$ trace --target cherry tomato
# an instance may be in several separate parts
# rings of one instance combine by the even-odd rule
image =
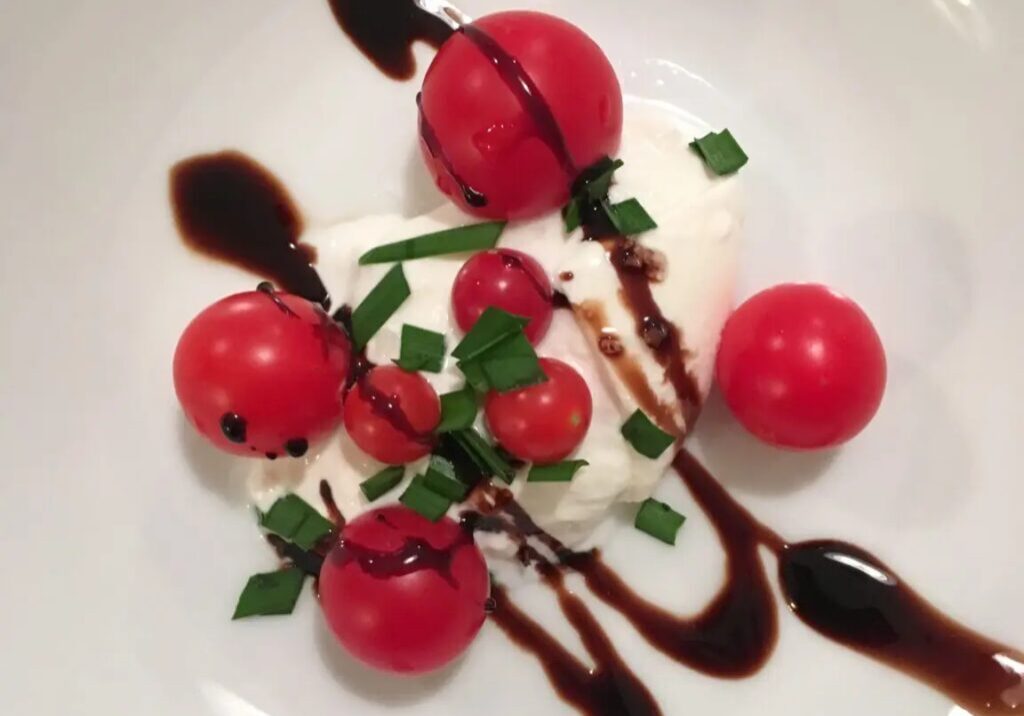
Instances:
[[[457,275],[452,290],[452,305],[457,323],[464,332],[470,329],[487,307],[495,307],[531,320],[523,331],[534,346],[543,338],[550,326],[553,312],[551,284],[541,265],[531,257],[521,252],[507,249],[497,249],[476,254],[466,262]]]
[[[601,49],[579,28],[559,18],[537,12],[513,11],[489,15],[472,23],[515,60],[538,90],[532,102],[549,107],[553,122],[538,122],[528,100],[509,87],[523,85],[503,72],[516,72],[514,63],[492,61],[492,54],[473,41],[472,30],[453,35],[440,49],[426,75],[421,94],[421,145],[425,161],[440,190],[467,212],[490,218],[528,218],[566,205],[575,175],[605,156],[613,156],[618,149],[622,130],[622,93],[614,71]],[[564,141],[565,151],[553,151],[550,143]]]
[[[857,435],[874,416],[882,400],[886,381],[886,360],[883,346],[869,318],[855,302],[819,284],[782,284],[759,293],[740,306],[725,325],[717,358],[717,378],[727,404],[742,424],[755,435],[769,443],[789,448],[808,449],[838,445]]]
[[[365,513],[344,527],[340,540],[324,562],[320,577],[320,600],[328,624],[339,641],[354,657],[378,669],[406,674],[417,674],[437,669],[452,661],[469,646],[484,622],[489,583],[486,561],[468,533],[447,516],[435,523],[399,504]]]
[[[341,329],[321,308],[300,297],[267,289],[231,295],[207,308],[190,323],[179,340],[172,365],[176,392],[187,418],[203,436],[219,448],[238,455],[275,457],[284,454],[302,456],[309,444],[322,439],[342,421],[342,391],[350,365],[350,343]]]
[[[351,389],[344,402],[344,422],[349,435],[359,448],[381,462],[398,465],[407,463],[429,454],[433,446],[432,432],[440,422],[440,400],[430,384],[421,374],[407,372],[394,365],[385,365],[374,368]]]
[[[571,454],[581,442],[589,429],[592,416],[592,398],[587,384],[574,368],[558,360],[542,357],[539,364],[549,379],[543,383],[504,393],[491,392],[485,400],[485,415],[490,432],[502,446],[520,459],[541,464],[557,462]]]

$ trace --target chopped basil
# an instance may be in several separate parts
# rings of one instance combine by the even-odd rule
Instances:
[[[570,482],[578,470],[589,464],[586,460],[568,460],[548,465],[533,465],[528,475],[528,482]]]
[[[298,567],[290,567],[278,571],[254,575],[250,577],[238,600],[232,619],[236,620],[253,616],[276,615],[284,615],[292,613],[301,591],[306,575]]]
[[[460,502],[465,499],[469,487],[457,479],[454,465],[444,457],[432,454],[428,468],[423,476],[422,485],[454,502]]]
[[[621,433],[637,452],[651,459],[656,459],[675,442],[674,437],[664,432],[653,423],[639,408],[630,417],[622,426]]]
[[[396,487],[401,481],[404,476],[405,470],[404,466],[389,466],[376,473],[375,475],[360,483],[360,488],[367,500],[373,502]]]
[[[441,433],[473,427],[478,410],[476,394],[470,385],[460,390],[440,395],[441,413],[441,420],[435,432]]]
[[[573,197],[567,205],[562,210],[562,214],[566,233],[571,233],[581,226],[582,220],[582,203],[579,198]]]
[[[453,352],[453,356],[460,359],[458,365],[473,388],[481,392],[493,389],[502,392],[535,384],[546,380],[535,351],[523,332],[527,319],[490,307],[481,316]]]
[[[615,171],[623,166],[622,160],[613,160],[608,157],[604,157],[593,165],[584,170],[574,184],[570,202],[563,208],[562,213],[566,232],[571,233],[582,224],[584,215],[588,212],[588,208],[606,202],[608,194]],[[614,218],[609,215],[609,219],[614,223]]]
[[[636,528],[670,545],[675,544],[678,531],[685,521],[685,517],[666,504],[651,498],[642,502],[634,523]]]
[[[472,360],[505,339],[518,333],[529,323],[529,319],[506,312],[493,306],[486,308],[463,339],[452,352],[453,357],[462,360]]]
[[[460,361],[457,365],[464,375],[469,386],[475,391],[479,393],[485,393],[490,389],[490,385],[485,374],[482,366],[479,361]]]
[[[511,483],[515,475],[515,469],[474,429],[470,428],[451,433],[453,437],[459,445],[477,465],[485,475],[495,475],[507,483]]]
[[[405,261],[447,254],[475,251],[493,248],[504,229],[506,222],[497,221],[474,224],[436,232],[376,247],[362,255],[359,260],[360,265]]]
[[[445,342],[444,335],[436,332],[405,324],[402,329],[400,355],[399,359],[395,361],[398,366],[410,372],[422,371],[437,373],[443,369],[445,350]]]
[[[274,504],[261,518],[261,526],[268,531],[274,533],[306,550],[310,549],[333,530],[333,524],[297,495],[289,494],[277,500]]]
[[[717,175],[722,176],[731,174],[736,172],[747,163],[748,157],[727,128],[719,133],[711,132],[703,137],[694,140],[690,145],[703,159],[708,167]]]
[[[370,292],[353,312],[351,318],[352,340],[358,350],[362,350],[370,340],[411,294],[401,264],[396,264]]]
[[[540,366],[538,357],[532,345],[521,331],[503,341],[477,359],[490,388],[499,392],[504,392],[544,382],[548,379]]]
[[[589,202],[599,201],[607,196],[610,188],[614,173],[624,165],[624,161],[617,159],[613,160],[609,157],[605,157],[584,171],[581,177],[580,185],[575,194]]]
[[[452,467],[456,478],[466,485],[472,486],[491,474],[480,466],[477,461],[455,437],[454,431],[441,434],[433,454],[444,458]]]
[[[445,515],[451,505],[451,500],[430,489],[424,484],[422,476],[416,476],[411,482],[399,499],[401,503],[425,517],[432,522],[436,522]]]
[[[611,206],[610,214],[613,218],[613,223],[621,234],[627,236],[633,236],[657,228],[657,224],[636,198],[632,198]]]

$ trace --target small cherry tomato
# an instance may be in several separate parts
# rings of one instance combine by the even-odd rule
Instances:
[[[405,674],[421,674],[444,666],[464,652],[483,625],[490,582],[485,559],[469,533],[447,516],[434,523],[403,505],[393,505],[365,513],[344,527],[339,542],[325,560],[320,576],[320,600],[328,624],[339,641],[354,657],[377,669]]]
[[[459,271],[452,288],[452,304],[457,323],[463,331],[469,331],[486,308],[495,307],[531,320],[523,331],[534,346],[545,336],[551,324],[553,309],[552,301],[553,291],[549,280],[540,264],[533,258],[521,252],[507,249],[498,249],[478,253],[468,260]]]
[[[727,404],[742,424],[762,440],[780,446],[799,449],[823,448],[840,444],[857,435],[875,415],[883,397],[887,373],[885,353],[878,334],[864,311],[853,301],[819,284],[783,284],[760,292],[740,306],[725,324],[716,363],[717,379]]]
[[[623,106],[621,89],[611,64],[596,43],[578,28],[562,19],[536,12],[510,11],[479,18],[467,31],[454,34],[439,50],[425,77],[421,97],[421,143],[424,159],[440,190],[466,211],[483,217],[520,219],[542,214],[567,204],[574,175],[603,157],[615,155],[621,139]],[[474,41],[473,28],[482,31],[505,57],[495,61],[495,52]],[[537,92],[527,89],[516,73],[522,71]],[[549,107],[548,122],[537,116]],[[562,141],[565,150],[552,149]]]
[[[187,327],[178,342],[173,364],[175,390],[187,418],[204,437],[221,449],[239,455],[276,457],[285,454],[302,456],[309,444],[324,438],[342,421],[342,392],[350,365],[350,343],[340,327],[318,306],[297,296],[266,289],[232,295],[203,310]]]
[[[539,363],[548,380],[542,383],[504,393],[491,392],[485,400],[485,415],[490,432],[504,448],[520,459],[541,464],[557,462],[571,454],[583,440],[589,428],[592,416],[592,398],[587,384],[574,368],[558,360],[543,357]]]
[[[347,432],[358,447],[379,461],[395,465],[408,463],[429,454],[434,444],[432,433],[440,421],[440,401],[432,386],[422,375],[405,371],[395,365],[385,365],[374,368],[351,388],[344,404],[344,421]]]

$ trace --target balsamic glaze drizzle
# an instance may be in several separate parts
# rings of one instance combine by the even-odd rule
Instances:
[[[312,266],[316,259],[315,250],[299,241],[303,226],[301,217],[286,189],[270,172],[246,155],[233,151],[197,156],[181,161],[172,168],[170,175],[170,196],[178,228],[187,245],[204,254],[239,266],[272,280],[285,291],[299,295],[326,308],[331,303],[326,289]]]
[[[416,65],[411,46],[416,41],[422,41],[438,49],[453,32],[445,22],[419,9],[412,0],[329,0],[329,4],[336,20],[341,28],[364,54],[385,74],[393,79],[402,80],[410,79],[415,73]]]
[[[473,43],[493,66],[504,83],[517,98],[522,108],[531,118],[539,138],[552,152],[567,177],[567,182],[573,181],[578,174],[579,170],[553,112],[534,81],[515,57],[510,54],[487,33],[473,23],[461,26],[460,31],[469,41]]]
[[[439,161],[452,181],[458,186],[468,205],[479,208],[487,206],[488,202],[486,196],[468,184],[455,169],[453,164],[444,149],[432,126],[426,118],[422,105],[422,93],[418,93],[416,99],[418,112],[419,132],[424,145],[431,156]]]

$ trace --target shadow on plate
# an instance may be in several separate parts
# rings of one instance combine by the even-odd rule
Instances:
[[[178,433],[179,441],[192,472],[204,487],[231,505],[242,506],[248,504],[247,477],[244,473],[246,467],[245,461],[217,449],[201,437],[182,413],[178,416]]]
[[[346,691],[383,705],[395,707],[412,705],[429,698],[450,682],[461,667],[464,660],[459,658],[454,664],[436,672],[420,676],[401,677],[382,673],[364,665],[347,653],[333,637],[322,615],[318,615],[314,622],[316,648],[325,665],[337,681]]]
[[[802,489],[817,480],[835,459],[838,450],[804,452],[783,450],[763,443],[746,431],[730,413],[720,394],[716,391],[709,397],[694,434],[704,463],[726,487],[764,495],[783,495]]]

